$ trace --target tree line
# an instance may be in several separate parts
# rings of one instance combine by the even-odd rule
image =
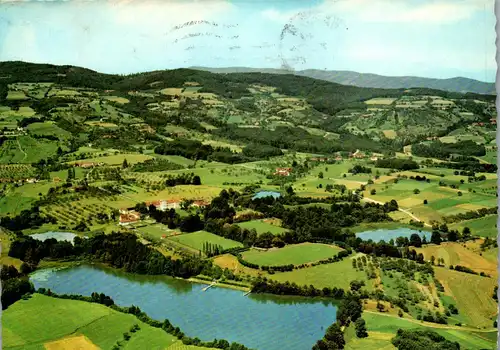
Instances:
[[[87,239],[75,237],[74,245],[69,242],[48,239],[44,241],[36,240],[29,236],[19,236],[12,242],[8,255],[17,258],[33,266],[38,265],[39,261],[45,258],[58,259],[66,258],[81,259],[88,259],[105,263],[115,268],[122,269],[128,272],[140,274],[157,275],[162,274],[177,277],[187,278],[201,274],[211,276],[214,272],[214,267],[210,261],[203,260],[196,256],[187,256],[177,259],[166,257],[154,249],[141,243],[134,234],[114,232],[110,234],[99,233]]]
[[[455,143],[443,143],[437,140],[428,145],[424,144],[416,144],[412,145],[412,154],[422,157],[432,158],[447,159],[453,154],[458,154],[466,156],[484,156],[486,152],[484,145],[479,145],[474,142],[470,140],[463,141],[459,141]]]

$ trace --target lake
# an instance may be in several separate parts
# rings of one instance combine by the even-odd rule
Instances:
[[[376,242],[383,240],[388,243],[390,239],[396,240],[397,237],[406,237],[410,238],[411,234],[417,233],[423,239],[424,235],[429,243],[431,236],[431,232],[416,229],[404,228],[399,228],[397,229],[382,229],[366,231],[356,233],[356,236],[364,240],[368,240],[370,239]]]
[[[298,350],[311,349],[317,340],[323,337],[326,328],[335,322],[337,308],[331,301],[288,296],[254,295],[244,296],[245,292],[224,288],[211,288],[206,291],[201,291],[205,284],[198,284],[165,276],[149,276],[128,274],[114,269],[91,265],[82,265],[58,270],[48,269],[36,271],[30,278],[36,288],[48,288],[59,294],[77,294],[90,296],[92,292],[104,293],[112,298],[117,305],[124,306],[136,305],[154,319],[161,321],[168,319],[174,326],[178,326],[186,335],[208,341],[218,338],[240,343],[254,349],[265,350],[279,350],[283,349]]]
[[[277,198],[281,196],[281,193],[274,191],[261,191],[257,193],[252,197],[252,200],[255,199],[267,197],[272,197]]]
[[[34,234],[30,235],[32,238],[37,240],[44,241],[47,239],[54,238],[58,241],[67,241],[73,243],[74,239],[77,235],[73,233],[67,232],[60,232],[51,231],[40,234]]]

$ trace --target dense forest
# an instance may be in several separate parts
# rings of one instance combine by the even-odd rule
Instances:
[[[444,159],[447,159],[454,154],[459,154],[463,156],[484,156],[486,152],[484,145],[479,145],[472,141],[469,140],[465,141],[459,141],[455,143],[443,143],[439,141],[434,141],[428,145],[422,144],[418,144],[412,145],[412,152],[415,156]]]

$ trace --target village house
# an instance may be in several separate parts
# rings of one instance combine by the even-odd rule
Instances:
[[[121,214],[120,213],[119,224],[121,226],[126,226],[139,221],[140,219],[140,214],[134,211],[128,211],[127,213]]]
[[[276,168],[274,175],[285,176],[289,176],[292,171],[292,168]]]
[[[335,159],[337,161],[342,161],[343,160],[342,156],[338,155]]]
[[[362,152],[358,150],[355,153],[351,154],[350,155],[351,158],[361,159],[365,158],[365,154]]]
[[[179,209],[180,207],[181,201],[179,200],[166,200],[166,209]]]
[[[377,161],[378,159],[378,157],[377,156],[373,156],[369,159],[371,159],[371,161]]]

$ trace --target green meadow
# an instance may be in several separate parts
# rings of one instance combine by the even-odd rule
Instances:
[[[252,230],[250,229],[255,229],[258,235],[267,232],[269,232],[275,235],[280,234],[281,234],[287,231],[286,229],[276,225],[266,222],[264,218],[259,220],[254,220],[238,223],[238,226],[245,229]]]
[[[91,344],[87,344],[88,348],[94,349],[93,345],[103,349],[110,349],[120,340],[124,349],[166,349],[170,350],[185,349],[204,349],[196,346],[186,347],[175,337],[157,328],[152,327],[140,321],[134,316],[113,310],[103,305],[81,301],[54,298],[35,293],[29,300],[20,300],[4,311],[2,316],[3,348],[8,350],[27,349],[49,349],[50,343],[59,340],[66,340],[64,349],[77,349],[72,342],[80,336],[84,335]],[[127,331],[131,336],[130,340],[124,342],[123,335]],[[139,330],[135,332],[130,332],[131,327],[139,324]]]
[[[259,265],[271,266],[292,264],[295,265],[299,265],[325,259],[332,257],[343,249],[333,246],[324,244],[310,243],[301,243],[303,244],[287,245],[282,248],[273,248],[267,251],[256,250],[256,249],[245,252],[242,255],[246,261]]]

